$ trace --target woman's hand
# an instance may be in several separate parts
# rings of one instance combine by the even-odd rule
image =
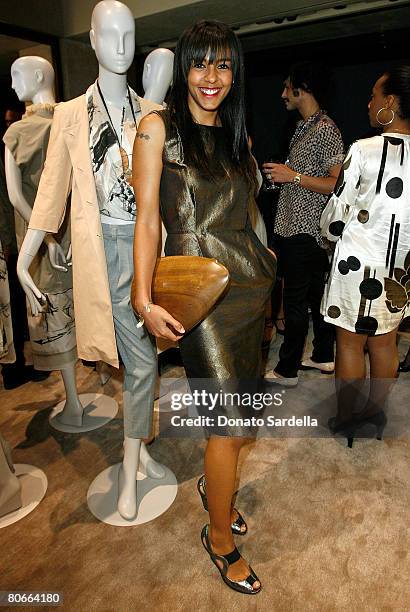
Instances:
[[[162,338],[174,341],[178,341],[183,335],[185,331],[181,323],[179,322],[169,313],[165,309],[158,305],[150,304],[150,313],[143,310],[141,311],[144,321],[146,327],[151,334],[158,338]]]

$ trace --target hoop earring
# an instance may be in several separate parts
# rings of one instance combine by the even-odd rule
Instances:
[[[393,109],[388,109],[383,107],[377,112],[376,119],[379,124],[383,126],[389,125],[393,122],[395,118],[395,114],[393,110]],[[379,115],[382,111],[386,111],[389,110],[392,114],[392,119],[384,123],[379,119]]]

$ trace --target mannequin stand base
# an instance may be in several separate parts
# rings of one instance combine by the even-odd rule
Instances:
[[[118,411],[118,405],[115,400],[102,394],[94,393],[88,393],[79,395],[80,401],[84,408],[83,423],[81,427],[77,427],[59,422],[58,415],[64,408],[65,400],[55,406],[49,418],[49,422],[52,427],[60,432],[69,433],[78,433],[85,432],[97,429],[103,426],[110,421],[115,418]]]
[[[6,527],[22,519],[33,511],[39,504],[43,498],[47,490],[48,482],[45,473],[40,469],[30,465],[24,464],[15,464],[15,473],[19,478],[21,485],[22,508],[0,517],[0,528]]]
[[[135,519],[129,521],[123,518],[117,510],[118,496],[118,474],[121,462],[106,469],[97,476],[89,487],[87,494],[87,501],[89,509],[96,518],[107,524],[123,527],[139,525],[151,521],[165,512],[172,504],[177,494],[177,481],[172,471],[164,465],[165,475],[163,479],[151,479],[139,472],[137,479],[137,515]]]

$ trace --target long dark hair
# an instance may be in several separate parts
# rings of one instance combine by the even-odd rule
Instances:
[[[233,81],[232,88],[217,111],[226,134],[227,146],[232,162],[251,182],[255,182],[255,166],[250,154],[245,123],[244,70],[243,54],[238,38],[228,26],[219,21],[199,21],[183,32],[178,41],[175,51],[173,81],[168,108],[178,128],[184,151],[185,160],[209,174],[209,160],[202,141],[200,132],[196,128],[188,104],[188,74],[193,65],[206,59],[211,63],[226,56],[227,50],[230,52]]]
[[[385,96],[390,95],[395,95],[399,100],[399,117],[408,121],[410,120],[410,65],[397,65],[385,72],[387,79],[383,82],[382,89]]]

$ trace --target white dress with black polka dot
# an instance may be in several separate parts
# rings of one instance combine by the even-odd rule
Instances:
[[[384,133],[383,135],[357,141],[350,148],[330,202],[334,204],[336,210],[346,208],[344,217],[334,221],[328,228],[328,235],[339,236],[322,302],[322,313],[328,322],[357,333],[372,335],[386,333],[396,328],[409,313],[410,291],[410,136],[394,133]]]

